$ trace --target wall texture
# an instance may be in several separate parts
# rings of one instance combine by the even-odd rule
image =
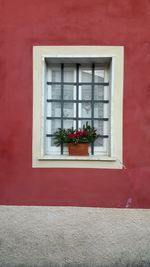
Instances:
[[[1,115],[0,122],[0,204],[9,205],[61,205],[104,207],[119,207],[150,208],[150,147],[150,81],[149,77],[150,55],[150,0],[128,0],[124,1],[116,0],[62,0],[51,1],[47,0],[0,0],[0,83],[0,111]],[[32,45],[120,45],[125,47],[124,111],[123,136],[124,166],[123,170],[73,169],[31,169],[32,135]]]

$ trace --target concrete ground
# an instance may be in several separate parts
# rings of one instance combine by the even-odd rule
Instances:
[[[88,208],[64,207],[42,207],[8,206],[0,206],[0,266],[3,267],[67,267],[127,267],[131,266],[138,267],[150,267],[150,210],[124,209],[110,209]]]

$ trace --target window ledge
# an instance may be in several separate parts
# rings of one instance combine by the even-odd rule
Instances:
[[[35,159],[34,157],[33,160],[32,167],[35,168],[95,168],[99,169],[103,168],[108,169],[121,169],[124,167],[123,166],[120,160],[115,157],[111,157],[102,155],[86,156],[77,156],[59,155],[43,155],[45,156],[40,156]]]
[[[76,156],[60,155],[53,155],[51,156],[43,156],[38,158],[38,160],[53,160],[57,161],[55,160],[61,161],[65,160],[74,161],[116,161],[116,158],[114,157],[94,155],[95,156],[89,155],[91,156]]]

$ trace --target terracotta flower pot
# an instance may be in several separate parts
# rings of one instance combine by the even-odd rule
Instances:
[[[88,148],[89,144],[88,143],[84,143],[78,144],[68,143],[68,147],[69,155],[72,156],[86,156],[90,155],[88,153]]]

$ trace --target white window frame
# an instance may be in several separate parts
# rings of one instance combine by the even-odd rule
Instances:
[[[32,167],[39,168],[110,168],[121,169],[123,165],[122,160],[123,149],[122,148],[122,132],[123,102],[123,82],[124,60],[124,48],[121,46],[34,46],[33,49],[33,120],[32,155]],[[110,91],[111,96],[110,111],[111,116],[110,121],[110,152],[109,156],[102,156],[94,155],[85,157],[81,156],[66,156],[62,155],[54,156],[55,155],[48,156],[44,155],[44,101],[45,97],[44,95],[46,83],[45,82],[45,58],[71,58],[75,57],[80,58],[111,58],[111,72]]]

